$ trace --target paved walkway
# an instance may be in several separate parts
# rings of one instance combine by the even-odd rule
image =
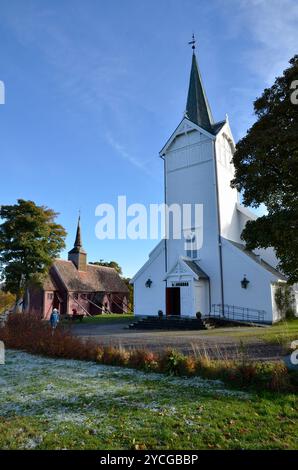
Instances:
[[[183,352],[189,352],[194,351],[199,354],[204,354],[206,351],[211,358],[234,358],[244,353],[249,357],[264,360],[276,360],[281,358],[282,352],[282,348],[278,345],[270,345],[258,338],[251,337],[237,338],[237,336],[233,337],[233,331],[237,334],[238,328],[222,328],[218,329],[218,334],[214,329],[210,335],[210,331],[170,331],[158,330],[152,331],[130,330],[122,323],[115,323],[111,324],[76,324],[71,327],[74,334],[82,337],[95,339],[98,343],[103,344],[121,345],[126,348],[147,348],[153,350],[162,350],[168,347],[172,347]],[[241,327],[241,332],[250,332],[250,327]]]

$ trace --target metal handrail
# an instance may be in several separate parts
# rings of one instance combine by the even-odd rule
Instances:
[[[247,321],[263,322],[266,314],[266,310],[261,310],[244,307],[226,304],[212,304],[212,310],[209,314],[209,316],[215,316],[232,320]]]

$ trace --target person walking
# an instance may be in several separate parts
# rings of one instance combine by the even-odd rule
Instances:
[[[50,323],[53,330],[55,330],[58,324],[59,320],[59,312],[57,308],[54,308],[51,314],[50,319]]]

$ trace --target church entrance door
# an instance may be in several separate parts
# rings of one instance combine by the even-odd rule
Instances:
[[[180,291],[180,287],[168,287],[170,288],[166,288],[166,312],[167,316],[170,315],[180,315],[181,313]]]
[[[53,304],[53,308],[55,308],[59,310],[60,304],[60,302],[57,294],[55,291],[54,295]]]

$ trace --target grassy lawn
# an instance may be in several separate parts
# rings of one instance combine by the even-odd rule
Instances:
[[[245,327],[236,327],[232,328],[228,331],[225,329],[218,328],[204,332],[205,335],[209,336],[217,335],[232,336],[233,338],[246,339],[258,338],[271,343],[279,343],[283,344],[290,341],[298,339],[298,318],[292,320],[279,322],[279,323],[271,326],[265,327],[253,327],[249,328]]]
[[[231,391],[219,381],[211,381],[198,378],[177,378],[154,374],[147,374],[133,370],[71,360],[58,360],[34,356],[21,352],[7,350],[6,365],[0,367],[0,449],[131,449],[135,448],[154,449],[298,449],[297,435],[298,399],[296,395]]]
[[[129,323],[134,321],[134,315],[132,314],[99,314],[101,315],[87,316],[83,318],[82,324],[103,324],[122,323]],[[67,319],[64,323],[68,323]]]
[[[273,325],[271,329],[270,329],[265,337],[265,340],[272,343],[280,343],[284,344],[284,343],[298,339],[298,318],[290,321],[283,321],[276,325]]]

